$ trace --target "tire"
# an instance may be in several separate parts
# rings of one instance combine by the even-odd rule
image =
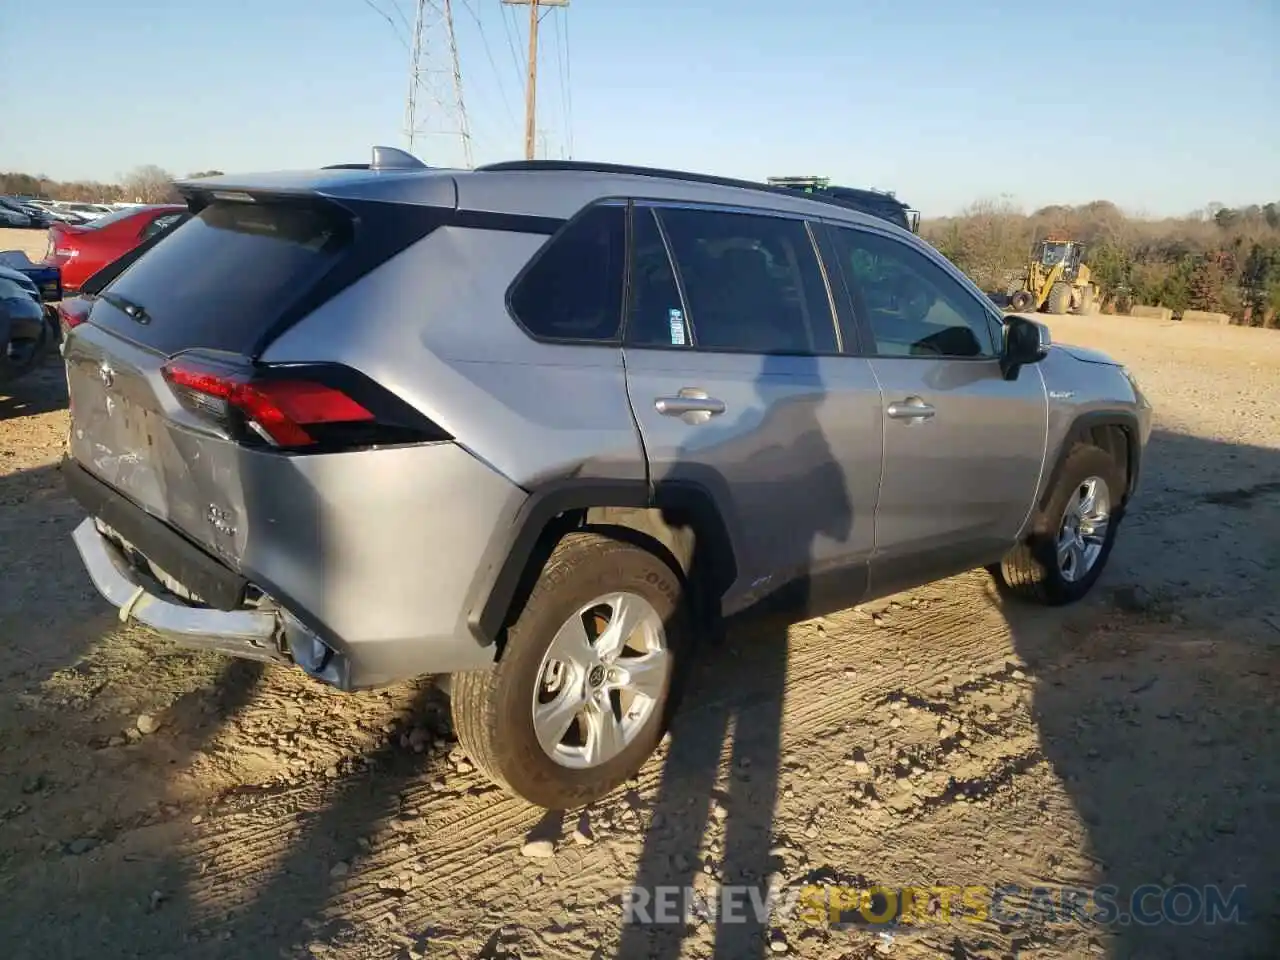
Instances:
[[[57,343],[58,337],[42,309],[39,323],[24,324],[23,334],[8,333],[0,341],[0,384],[8,384],[28,374],[42,363],[50,349]]]
[[[1052,606],[1074,603],[1084,597],[1097,581],[1106,565],[1123,515],[1124,473],[1109,453],[1095,446],[1079,444],[1069,453],[1043,512],[1038,517],[1030,535],[1007,553],[999,565],[991,570],[1003,590],[1018,598]],[[1074,502],[1077,492],[1091,479],[1101,480],[1107,489],[1108,517],[1105,533],[1097,544],[1098,548],[1087,568],[1077,568],[1075,577],[1059,561],[1058,548],[1068,506]]]
[[[637,772],[659,743],[677,698],[677,683],[690,636],[688,604],[682,577],[656,545],[653,550],[596,532],[582,531],[567,534],[554,549],[517,620],[508,628],[505,646],[493,669],[455,675],[451,683],[453,724],[464,750],[482,771],[506,792],[549,810],[569,810],[599,799]],[[565,660],[558,672],[550,659],[553,643],[571,623],[597,624],[595,613],[578,614],[587,604],[610,595],[641,599],[631,609],[660,618],[667,657],[665,676],[651,687],[654,695],[642,703],[630,734],[619,752],[595,764],[588,755],[592,744],[602,744],[586,718],[597,707],[586,701],[554,748],[544,747],[534,722],[535,698],[552,696],[549,704],[579,702],[582,692],[595,690],[589,677],[598,670],[627,672],[625,656],[583,670]],[[630,712],[606,690],[603,702],[619,724],[625,725]],[[559,693],[549,693],[544,681],[553,674],[559,678]],[[556,759],[551,751],[583,750],[583,756]],[[653,640],[647,627],[632,634]],[[563,744],[577,737],[582,745]]]
[[[1015,312],[1025,312],[1031,308],[1033,304],[1033,295],[1028,291],[1024,290],[1020,290],[1013,293],[1009,300],[1009,304]]]
[[[1082,288],[1080,303],[1078,309],[1079,315],[1090,315],[1094,312],[1095,296],[1094,287],[1090,284]]]
[[[1069,284],[1060,281],[1053,285],[1046,301],[1048,312],[1052,314],[1065,314],[1069,311],[1071,302],[1071,288]]]

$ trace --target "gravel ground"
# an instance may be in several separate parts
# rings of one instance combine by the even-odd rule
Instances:
[[[1131,366],[1158,410],[1142,491],[1100,586],[1085,603],[1057,612],[1004,605],[980,571],[791,628],[744,627],[702,665],[668,742],[634,782],[579,817],[544,816],[490,788],[455,749],[442,696],[429,681],[353,696],[339,695],[293,672],[177,651],[144,629],[116,624],[86,581],[67,535],[80,514],[62,492],[55,469],[67,423],[60,368],[53,364],[0,398],[0,898],[0,937],[10,958],[113,957],[720,957],[732,960],[771,953],[837,960],[870,957],[1274,957],[1280,940],[1280,711],[1280,333],[1102,317],[1054,319],[1055,337],[1104,349]],[[976,915],[888,925],[817,923],[779,912],[769,924],[624,925],[620,894],[630,883],[705,887],[768,877],[786,891],[813,885],[1115,885],[1123,895],[1142,884],[1247,886],[1240,925],[1048,923]]]

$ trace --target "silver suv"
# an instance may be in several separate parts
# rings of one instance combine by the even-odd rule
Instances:
[[[430,673],[449,675],[456,732],[471,757],[497,784],[535,804],[558,810],[587,803],[634,774],[660,739],[684,656],[728,615],[770,604],[803,618],[987,564],[1007,589],[1052,604],[1078,600],[1099,577],[1136,484],[1151,410],[1123,368],[1095,352],[1051,345],[1044,326],[1002,313],[955,267],[910,233],[846,207],[764,185],[650,169],[579,163],[511,162],[469,171],[435,170],[394,149],[375,148],[373,163],[300,173],[229,176],[183,184],[193,217],[111,281],[65,343],[72,415],[67,483],[90,514],[73,536],[96,588],[121,611],[191,647],[290,663],[346,691]]]

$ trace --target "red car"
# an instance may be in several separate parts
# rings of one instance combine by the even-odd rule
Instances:
[[[56,223],[49,226],[49,250],[43,262],[60,269],[64,292],[74,292],[89,277],[107,264],[116,260],[155,234],[189,215],[186,206],[166,204],[125,208],[83,225]]]

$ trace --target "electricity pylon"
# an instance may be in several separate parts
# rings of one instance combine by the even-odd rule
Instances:
[[[463,93],[462,77],[450,0],[417,0],[413,27],[405,118],[405,131],[409,152],[414,153],[417,140],[432,138],[460,140],[464,167],[473,167],[471,137]],[[428,147],[425,159],[434,164],[434,154]]]

